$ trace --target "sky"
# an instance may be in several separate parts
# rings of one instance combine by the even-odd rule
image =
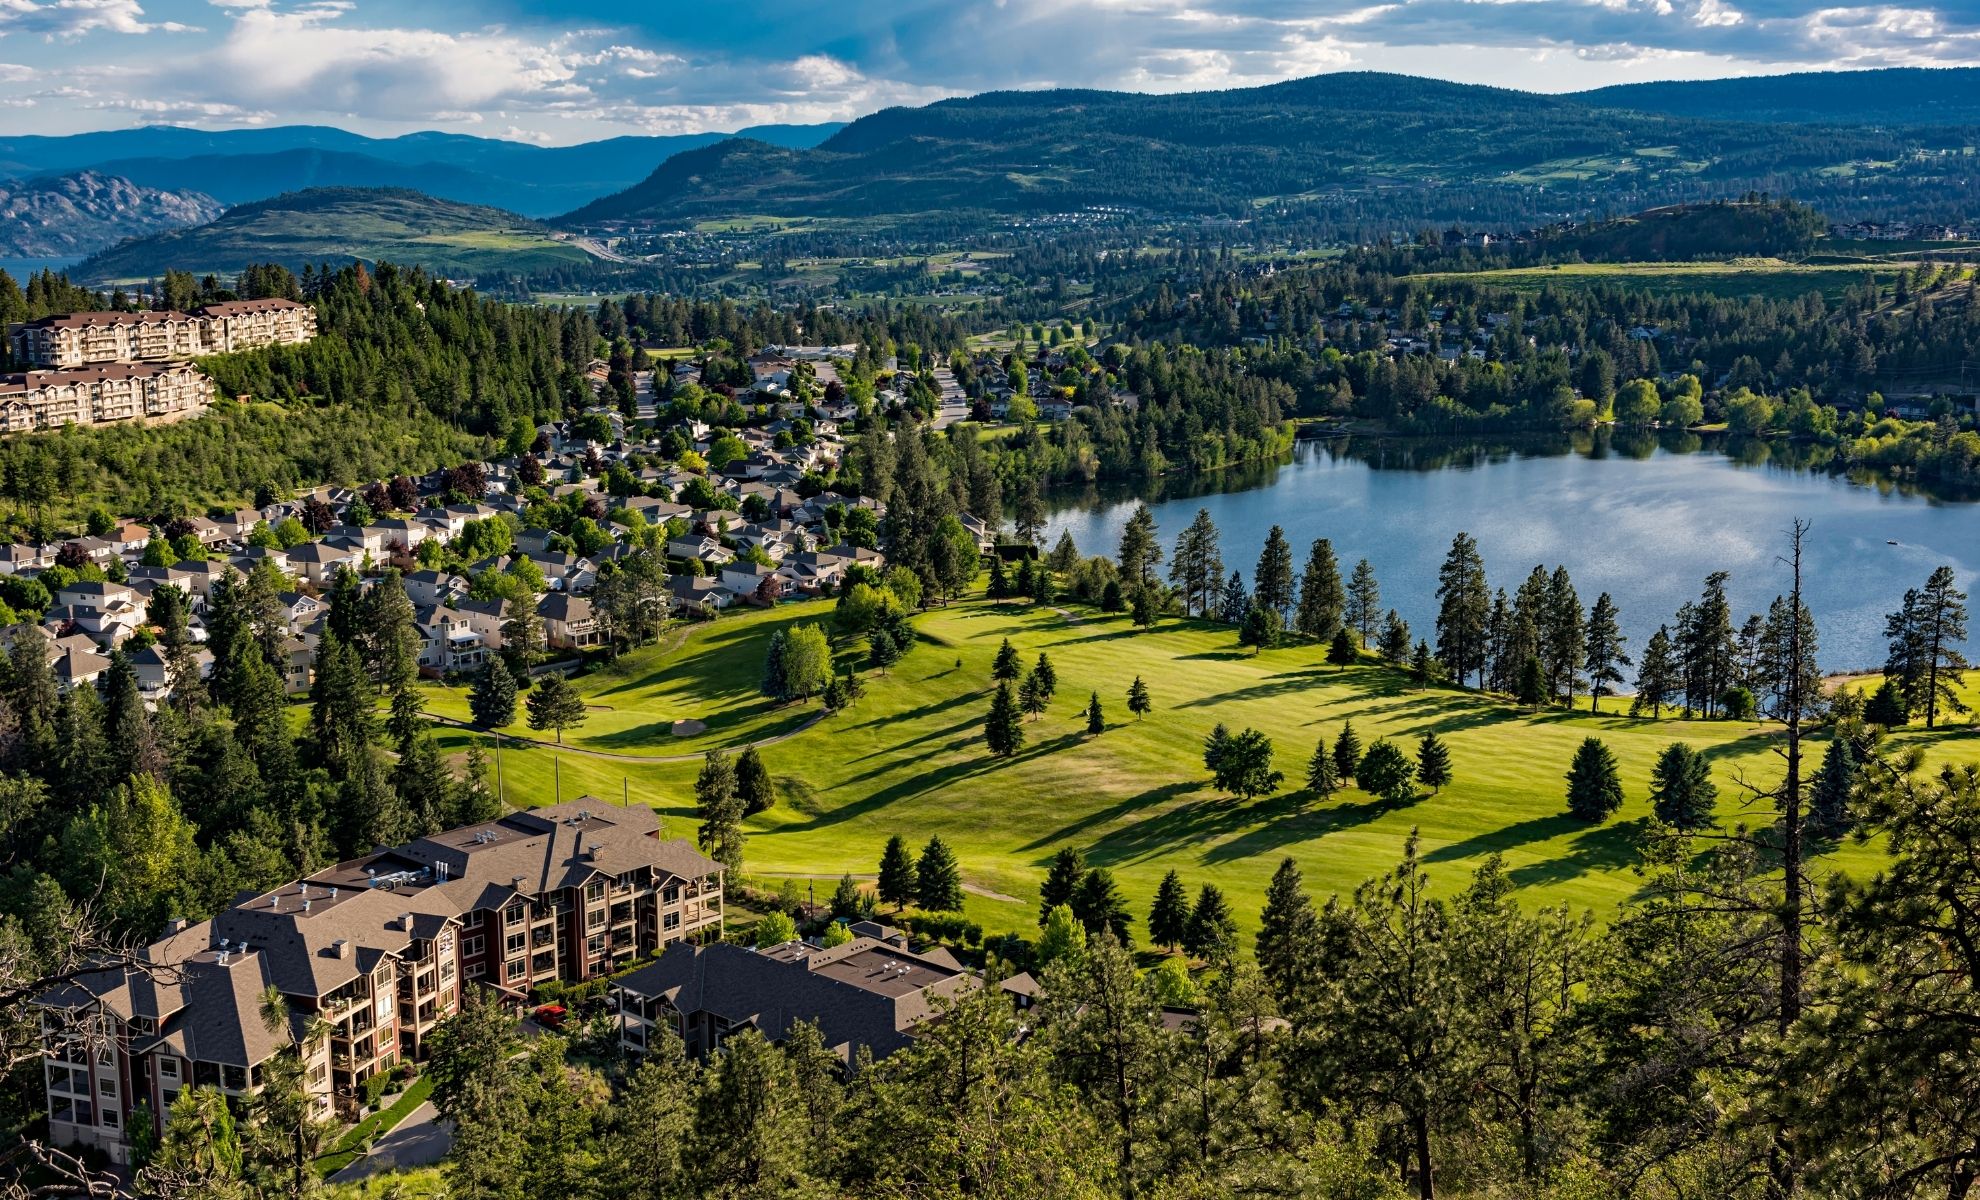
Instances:
[[[756,124],[843,121],[886,107],[990,90],[1074,86],[1169,92],[1255,85],[1338,70],[1382,70],[1557,93],[1624,82],[1856,67],[1980,65],[1980,0],[1907,0],[1842,7],[1806,0],[704,0],[0,0],[0,132],[57,134],[156,123],[222,129],[324,123],[379,137],[432,129],[560,145],[619,135],[728,131]]]

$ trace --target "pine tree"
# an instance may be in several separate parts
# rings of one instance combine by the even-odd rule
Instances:
[[[1153,710],[1149,691],[1142,678],[1137,674],[1128,691],[1127,708],[1140,720]]]
[[[1821,836],[1838,836],[1849,830],[1854,823],[1852,808],[1856,786],[1861,773],[1849,737],[1839,735],[1830,741],[1819,769],[1811,781],[1808,818],[1811,829]]]
[[[1478,674],[1480,687],[1484,684],[1483,674],[1486,663],[1486,641],[1491,605],[1483,563],[1475,541],[1466,533],[1457,534],[1439,572],[1437,632],[1439,639],[1436,654],[1461,687],[1468,675]]]
[[[992,753],[1001,757],[1012,757],[1023,747],[1024,734],[1018,700],[1009,682],[1004,680],[998,684],[986,722],[986,741]]]
[[[913,901],[915,886],[915,865],[907,844],[901,835],[895,833],[887,842],[879,865],[876,889],[880,901],[894,906],[898,910]]]
[[[1442,786],[1449,784],[1453,777],[1452,764],[1448,748],[1432,730],[1424,733],[1419,741],[1416,772],[1417,780],[1432,789],[1433,793],[1440,792]]]
[[[1018,653],[1007,636],[1001,644],[994,661],[992,675],[994,680],[1005,682],[1016,682],[1020,677],[1023,670]]]
[[[1614,755],[1599,738],[1587,737],[1579,746],[1567,774],[1567,805],[1570,814],[1585,821],[1601,823],[1619,809],[1624,800],[1617,762]]]
[[[1344,787],[1350,780],[1356,779],[1362,756],[1361,743],[1350,722],[1344,722],[1341,732],[1335,743],[1333,752],[1337,777]]]
[[[1337,670],[1353,664],[1358,660],[1359,654],[1348,631],[1344,627],[1335,629],[1326,658],[1329,663],[1336,666]]]
[[[1565,567],[1557,566],[1549,580],[1546,603],[1546,618],[1541,650],[1545,669],[1548,703],[1564,698],[1570,707],[1578,678],[1587,650],[1587,633],[1582,607]]]
[[[754,746],[747,746],[737,759],[735,765],[736,791],[743,805],[745,815],[751,815],[768,810],[775,805],[775,786],[767,767]]]
[[[1111,934],[1116,943],[1124,947],[1131,943],[1132,918],[1110,872],[1103,868],[1094,867],[1088,870],[1081,880],[1072,903],[1072,908],[1090,935],[1096,937],[1104,931]]]
[[[1234,915],[1222,893],[1215,885],[1205,883],[1200,889],[1186,926],[1183,942],[1185,948],[1192,956],[1217,964],[1228,963],[1235,954],[1237,933]]]
[[[1681,685],[1671,636],[1668,627],[1660,625],[1647,644],[1639,667],[1631,709],[1633,713],[1646,706],[1650,708],[1652,717],[1660,717],[1663,708],[1674,703],[1674,698]]]
[[[1169,579],[1180,591],[1186,614],[1192,607],[1207,618],[1223,577],[1223,568],[1217,528],[1207,509],[1199,509],[1194,519],[1178,538],[1170,568]]]
[[[1408,623],[1394,610],[1390,610],[1384,623],[1379,644],[1379,652],[1387,661],[1397,664],[1404,664],[1410,659],[1412,650],[1412,634]]]
[[[1872,694],[1864,709],[1864,721],[1888,729],[1905,725],[1909,719],[1909,705],[1897,679],[1886,677]]]
[[[1089,704],[1085,710],[1087,734],[1092,735],[1097,735],[1105,731],[1105,720],[1103,711],[1096,690],[1090,694]]]
[[[1662,752],[1653,768],[1651,786],[1653,809],[1658,819],[1679,829],[1695,830],[1707,827],[1712,823],[1717,790],[1710,778],[1708,761],[1685,743],[1673,743]]]
[[[1515,686],[1515,699],[1520,705],[1530,708],[1537,708],[1547,701],[1545,669],[1538,655],[1528,655],[1521,662]]]
[[[1056,694],[1057,679],[1056,672],[1046,653],[1041,650],[1033,671],[1039,683],[1044,701],[1049,704]]]
[[[958,862],[954,854],[938,835],[930,838],[916,864],[915,903],[922,909],[935,912],[958,911],[963,907],[964,895]]]
[[[1319,739],[1307,765],[1306,776],[1306,789],[1317,798],[1324,799],[1330,796],[1337,790],[1341,783],[1333,751],[1324,736]]]
[[[1411,659],[1411,674],[1413,680],[1419,688],[1427,686],[1432,680],[1437,666],[1426,641],[1419,640]]]
[[[1590,612],[1586,629],[1586,653],[1582,668],[1587,672],[1592,712],[1598,711],[1600,698],[1611,693],[1611,685],[1622,683],[1623,677],[1620,668],[1634,664],[1623,648],[1626,640],[1620,629],[1618,609],[1608,593],[1604,592],[1598,598]]]
[[[1054,856],[1040,890],[1041,900],[1038,919],[1041,926],[1053,908],[1063,905],[1071,905],[1087,870],[1083,853],[1074,847],[1063,847]]]
[[[1251,602],[1239,572],[1233,570],[1224,588],[1217,610],[1217,619],[1227,625],[1236,626],[1241,624],[1251,609]]]
[[[564,729],[582,726],[588,715],[583,700],[562,674],[550,674],[530,693],[526,703],[529,727],[536,731],[554,730],[560,746]]]
[[[1159,885],[1151,906],[1148,919],[1148,929],[1151,942],[1173,951],[1187,936],[1190,913],[1188,897],[1177,872],[1172,869],[1166,873]]]
[[[1253,576],[1253,606],[1271,609],[1278,615],[1282,624],[1292,611],[1295,599],[1295,581],[1292,554],[1282,528],[1275,524],[1269,531]]]
[[[1374,638],[1376,627],[1382,615],[1380,590],[1372,564],[1365,557],[1356,563],[1348,582],[1345,600],[1344,619],[1357,633],[1363,646],[1368,645]]]
[[[1290,1007],[1295,998],[1306,992],[1317,966],[1315,952],[1318,939],[1318,921],[1311,901],[1304,890],[1302,876],[1294,859],[1287,857],[1278,865],[1267,889],[1254,951],[1259,968],[1283,1007]]]
[[[491,659],[482,665],[471,686],[469,696],[470,710],[476,724],[485,729],[506,727],[514,722],[517,697],[515,681],[505,665],[498,659]]]
[[[1319,641],[1337,640],[1336,635],[1346,630],[1342,623],[1347,601],[1331,542],[1324,537],[1313,541],[1300,585],[1295,627],[1301,634]]]
[[[733,872],[741,869],[744,839],[742,828],[743,806],[737,792],[737,782],[733,762],[726,753],[718,749],[711,749],[706,754],[695,784],[696,809],[701,822],[698,829],[698,841],[703,851]]]
[[[1122,578],[1135,584],[1144,586],[1148,583],[1150,570],[1161,561],[1163,556],[1153,515],[1145,504],[1138,504],[1125,526],[1119,548],[1119,567]]]
[[[1035,719],[1042,715],[1047,706],[1044,685],[1035,670],[1026,673],[1018,690],[1019,702],[1026,714]]]

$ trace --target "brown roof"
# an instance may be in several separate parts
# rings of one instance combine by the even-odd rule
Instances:
[[[132,362],[128,363],[112,363],[55,370],[0,374],[0,395],[16,392],[21,393],[47,387],[149,378],[178,373],[197,373],[195,368],[186,363]]]
[[[197,315],[211,317],[221,317],[307,308],[305,304],[283,298],[265,298],[261,299],[225,301],[208,304],[197,310]]]
[[[148,324],[168,322],[184,322],[192,319],[191,315],[177,311],[155,311],[147,310],[134,312],[109,310],[57,314],[23,323],[23,328],[82,328]]]

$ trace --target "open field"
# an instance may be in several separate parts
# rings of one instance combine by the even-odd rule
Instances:
[[[1594,908],[1602,918],[1641,885],[1632,868],[1649,813],[1648,778],[1655,754],[1675,739],[1698,745],[1711,758],[1725,821],[1760,820],[1765,806],[1742,808],[1741,775],[1766,783],[1778,778],[1774,726],[1629,718],[1617,713],[1525,713],[1491,698],[1444,687],[1417,691],[1401,675],[1372,663],[1340,670],[1324,665],[1320,647],[1296,646],[1255,655],[1237,647],[1232,630],[1191,621],[1139,633],[1122,617],[973,600],[918,617],[921,644],[886,676],[870,675],[862,702],[761,751],[784,791],[778,807],[749,821],[748,872],[831,881],[843,872],[871,873],[887,836],[898,831],[917,845],[938,832],[958,850],[971,891],[969,914],[990,928],[1029,928],[1043,867],[1061,846],[1074,845],[1114,872],[1138,915],[1166,870],[1225,888],[1247,928],[1255,921],[1265,884],[1282,856],[1296,856],[1317,894],[1346,889],[1393,863],[1411,826],[1419,826],[1436,887],[1454,891],[1487,853],[1501,852],[1527,900]],[[726,616],[630,660],[632,675],[589,677],[581,689],[600,709],[562,752],[510,742],[501,759],[508,798],[522,804],[582,793],[655,805],[672,834],[691,836],[694,762],[595,756],[581,751],[654,756],[754,740],[800,726],[817,707],[772,708],[752,694],[769,633],[793,622],[830,620],[830,605],[814,603]],[[1383,735],[1407,744],[1431,728],[1451,746],[1457,780],[1440,794],[1395,807],[1354,789],[1318,803],[1294,789],[1317,737],[1333,738],[1349,718],[1366,744]],[[1030,664],[1043,649],[1055,663],[1060,691],[1046,717],[1026,725],[1026,748],[1013,760],[990,757],[981,738],[993,657],[1007,636]],[[1217,722],[1269,732],[1289,782],[1281,794],[1246,804],[1215,792],[1200,763],[1201,742]],[[1611,823],[1591,828],[1563,814],[1563,775],[1576,745],[1586,736],[1601,736],[1620,758],[1628,802]],[[1898,734],[1938,757],[1976,755],[1971,728]],[[1138,722],[1125,711],[1125,691],[1137,674],[1151,687],[1156,711]],[[1106,733],[1089,739],[1078,712],[1096,689],[1109,716]],[[656,727],[681,715],[708,721],[706,735],[677,742]],[[1845,845],[1823,867],[1872,864],[1875,849]],[[442,731],[452,751],[478,734]],[[436,713],[464,702],[436,694]]]
[[[1820,265],[1790,263],[1781,259],[1762,258],[1712,262],[1570,263],[1550,266],[1469,272],[1434,273],[1425,277],[1461,279],[1481,285],[1536,292],[1545,287],[1617,286],[1663,294],[1700,293],[1736,298],[1793,299],[1816,291],[1833,300],[1877,270],[1887,274],[1910,263],[1901,261],[1851,262]]]

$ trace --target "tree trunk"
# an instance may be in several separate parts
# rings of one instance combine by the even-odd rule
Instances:
[[[1430,1132],[1427,1113],[1419,1112],[1411,1118],[1413,1128],[1418,1169],[1418,1190],[1421,1200],[1434,1200],[1434,1186]]]

